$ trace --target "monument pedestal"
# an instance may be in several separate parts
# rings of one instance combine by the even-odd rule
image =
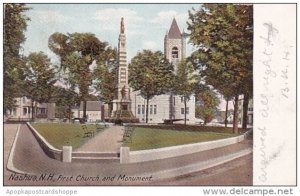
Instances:
[[[134,122],[138,122],[138,120],[137,118],[136,120],[131,111],[131,100],[125,99],[121,100],[113,100],[113,110],[111,118],[113,122],[114,122],[117,124],[127,123]]]
[[[123,100],[113,100],[113,113],[119,111],[131,111],[131,100],[125,99]],[[114,117],[113,115],[112,117]]]

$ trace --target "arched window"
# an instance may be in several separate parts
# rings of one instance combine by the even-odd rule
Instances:
[[[176,58],[177,60],[178,56],[178,48],[177,47],[173,47],[172,50],[172,58]]]

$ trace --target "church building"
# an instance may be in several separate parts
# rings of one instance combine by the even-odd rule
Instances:
[[[153,97],[149,102],[148,123],[161,123],[165,120],[172,119],[183,119],[174,123],[184,123],[184,118],[186,112],[187,116],[187,124],[191,124],[195,123],[195,97],[193,94],[187,102],[187,107],[185,111],[184,106],[184,100],[181,96],[173,95],[169,93]],[[169,61],[173,64],[175,73],[177,72],[177,67],[180,61],[185,58],[185,51],[186,53],[185,44],[186,46],[184,32],[180,31],[175,19],[174,17],[170,28],[167,32],[164,38],[164,54]],[[130,95],[131,103],[131,110],[133,115],[142,123],[146,121],[146,100],[139,95],[139,91],[131,91]]]

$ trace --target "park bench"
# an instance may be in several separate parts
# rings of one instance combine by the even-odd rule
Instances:
[[[107,127],[105,125],[103,126],[99,124],[96,124],[96,131],[98,132],[102,131]]]
[[[86,125],[82,125],[82,128],[84,132],[84,136],[82,137],[93,137],[94,135],[94,131],[90,130],[89,131]]]

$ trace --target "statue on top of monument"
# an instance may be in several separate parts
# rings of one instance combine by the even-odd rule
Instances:
[[[125,32],[124,22],[124,18],[122,16],[121,21],[120,32],[123,33]]]
[[[125,84],[121,90],[121,94],[123,100],[124,99],[126,98],[126,93]]]

